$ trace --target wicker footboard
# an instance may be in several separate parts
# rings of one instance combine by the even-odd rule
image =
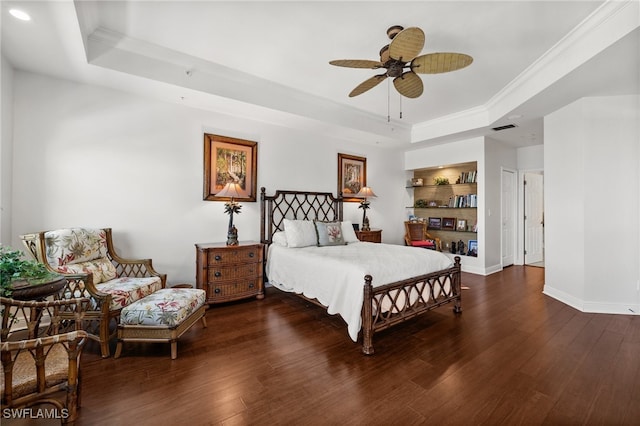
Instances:
[[[454,303],[454,313],[461,313],[461,278],[460,257],[456,256],[454,266],[448,269],[408,279],[374,288],[372,284],[372,279],[370,275],[365,276],[364,295],[362,318],[363,353],[370,355],[374,353],[373,342],[373,334],[448,303]]]

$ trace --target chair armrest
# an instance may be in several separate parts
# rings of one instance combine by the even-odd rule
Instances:
[[[35,349],[39,347],[50,346],[64,342],[73,342],[79,340],[85,340],[88,336],[87,332],[80,330],[70,332],[37,338],[38,339],[29,339],[16,341],[2,342],[0,349],[3,352],[12,352],[18,350],[28,350]]]
[[[57,272],[64,276],[67,280],[67,283],[63,289],[57,294],[58,300],[73,300],[73,298],[88,298],[94,301],[92,310],[102,310],[103,308],[108,310],[111,303],[112,295],[98,290],[93,281],[93,274],[81,273],[69,274]]]
[[[166,284],[166,274],[158,273],[153,267],[151,259],[125,259],[112,252],[110,252],[111,261],[116,265],[117,276],[136,277],[143,277],[156,276],[160,278],[162,282],[162,288],[165,288]]]
[[[40,301],[22,300],[11,299],[11,298],[0,297],[0,302],[4,303],[8,303],[14,306],[23,307],[45,308],[59,306],[80,306],[86,308],[86,304],[90,301],[86,298],[75,298],[55,300]]]

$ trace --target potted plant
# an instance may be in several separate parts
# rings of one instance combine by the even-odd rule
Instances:
[[[46,296],[53,293],[63,287],[66,281],[64,277],[47,269],[45,265],[36,261],[24,259],[21,251],[15,250],[10,247],[0,245],[0,296],[24,299],[33,299]]]

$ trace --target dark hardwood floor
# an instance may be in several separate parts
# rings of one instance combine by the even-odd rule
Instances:
[[[349,340],[343,321],[296,297],[268,288],[266,298],[213,307],[207,311],[208,329],[197,323],[178,343],[178,360],[170,361],[169,345],[126,343],[121,359],[100,359],[97,345],[87,345],[83,357],[83,386],[79,425],[234,425],[257,424],[296,425],[402,425],[418,424],[487,425],[503,424],[550,425],[640,425],[640,316],[584,314],[542,294],[544,268],[515,266],[487,277],[463,274],[463,314],[455,316],[451,304],[373,337],[376,353],[370,357],[361,354],[359,345]]]

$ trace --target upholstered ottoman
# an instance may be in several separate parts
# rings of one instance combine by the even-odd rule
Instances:
[[[165,288],[155,292],[123,308],[121,312],[117,333],[117,345],[114,357],[118,358],[121,353],[123,343],[127,341],[146,342],[171,342],[171,359],[177,359],[177,339],[201,318],[204,327],[206,327],[205,312],[206,308],[205,301],[206,295],[204,290],[184,288]]]

